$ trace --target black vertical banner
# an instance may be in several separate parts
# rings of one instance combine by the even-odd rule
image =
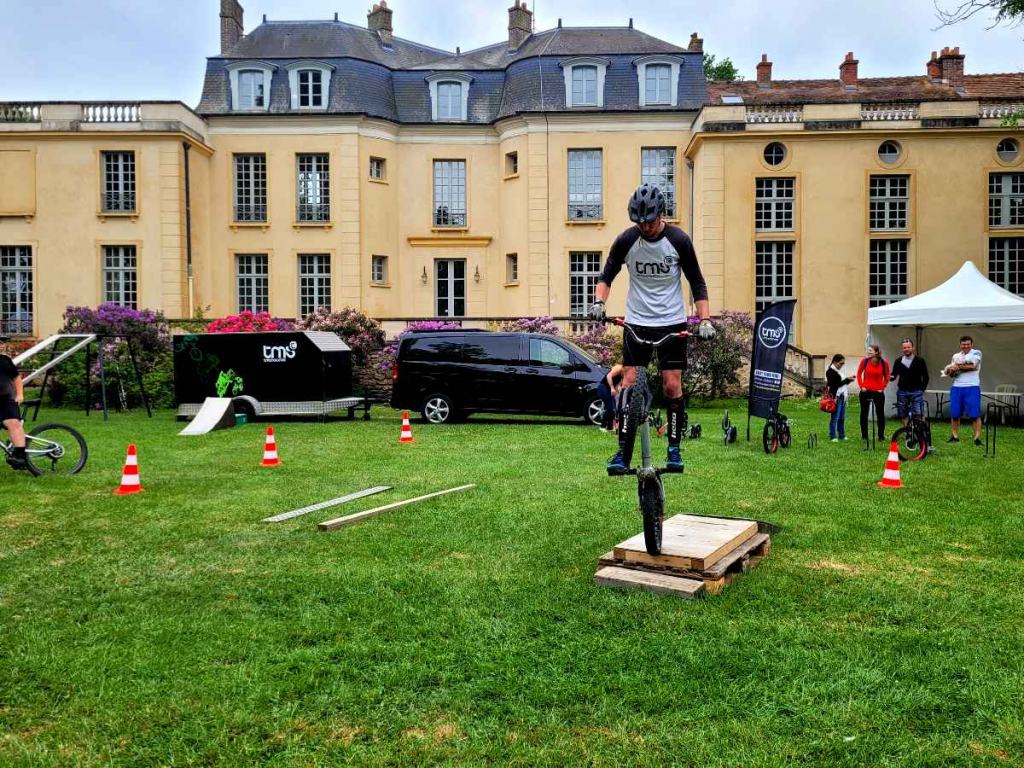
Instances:
[[[755,326],[752,352],[748,415],[765,419],[773,409],[777,412],[782,391],[783,374],[789,334],[796,300],[787,300],[772,304],[760,315]]]

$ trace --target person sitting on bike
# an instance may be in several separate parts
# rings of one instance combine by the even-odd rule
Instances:
[[[13,469],[20,470],[28,468],[26,457],[26,437],[22,423],[19,406],[24,399],[22,379],[20,373],[10,357],[0,352],[0,419],[10,436],[13,447],[13,454],[7,458],[7,462]],[[0,342],[7,342],[7,337],[0,336]]]
[[[664,194],[652,184],[642,184],[631,196],[628,206],[629,217],[636,225],[621,234],[612,246],[595,291],[595,300],[590,310],[590,318],[600,321],[606,319],[605,306],[612,283],[623,266],[627,267],[629,278],[625,321],[631,325],[639,338],[656,342],[669,334],[687,329],[687,311],[681,280],[683,276],[687,278],[700,320],[698,332],[702,339],[711,339],[717,332],[711,322],[707,288],[690,238],[681,228],[666,224],[662,218],[666,208]],[[658,355],[665,395],[668,399],[668,449],[666,470],[681,473],[683,466],[680,451],[683,403],[682,372],[686,365],[686,338],[673,338],[660,347]],[[624,336],[624,373],[622,388],[630,386],[635,379],[637,366],[647,366],[651,359],[653,346],[637,343],[628,332]],[[626,474],[631,456],[624,456],[624,449],[632,442],[620,434],[618,452],[610,459],[607,470],[610,475]]]

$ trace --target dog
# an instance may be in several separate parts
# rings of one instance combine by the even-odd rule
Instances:
[[[956,366],[962,365],[966,363],[966,355],[960,352],[957,352],[952,356],[951,363],[942,369],[941,373],[941,377],[955,377],[957,371],[953,370]]]

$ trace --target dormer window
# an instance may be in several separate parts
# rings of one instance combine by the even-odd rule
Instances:
[[[235,62],[227,66],[230,80],[233,110],[242,111],[266,111],[269,107],[271,82],[275,66],[261,62]]]
[[[468,121],[468,100],[469,88],[473,78],[459,73],[444,73],[431,75],[426,78],[429,85],[432,109],[432,121]]]
[[[639,102],[641,107],[654,106],[676,106],[678,102],[678,92],[679,72],[681,64],[678,58],[659,56],[647,56],[633,60],[637,69],[639,92]]]
[[[566,91],[566,106],[570,108],[579,107],[604,107],[604,89],[605,73],[609,62],[604,59],[588,57],[580,57],[559,62],[563,69]]]
[[[285,67],[288,72],[291,97],[291,109],[296,110],[326,110],[329,102],[330,85],[331,77],[334,67],[328,64],[317,61],[298,61],[290,64]]]

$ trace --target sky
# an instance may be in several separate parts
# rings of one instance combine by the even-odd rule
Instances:
[[[556,26],[560,16],[565,26],[625,26],[633,14],[635,27],[684,48],[695,30],[705,39],[705,52],[731,58],[743,76],[752,80],[761,53],[769,54],[775,79],[838,77],[838,65],[848,50],[856,53],[861,77],[923,74],[930,51],[958,45],[966,56],[966,73],[1024,71],[1024,27],[989,28],[991,17],[980,15],[954,27],[939,30],[933,0],[726,0],[699,3],[692,0],[662,0],[639,4],[613,0],[530,0],[538,31]],[[0,101],[84,100],[88,99],[179,100],[195,107],[201,93],[206,56],[219,54],[219,0],[0,0],[0,60],[8,75],[0,86]],[[397,36],[447,50],[460,46],[465,51],[506,39],[510,0],[389,0]],[[256,27],[264,14],[271,20],[331,19],[337,10],[340,20],[365,26],[369,0],[244,0],[246,31]],[[947,8],[960,0],[937,0]]]

